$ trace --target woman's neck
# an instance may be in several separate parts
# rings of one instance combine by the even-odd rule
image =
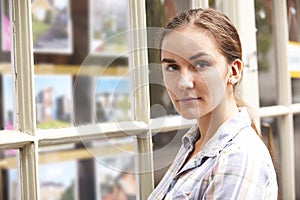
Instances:
[[[200,133],[201,136],[194,146],[197,146],[201,150],[209,140],[215,133],[220,126],[226,121],[239,112],[237,107],[235,101],[231,101],[231,103],[229,104],[221,104],[214,109],[213,111],[197,120]]]

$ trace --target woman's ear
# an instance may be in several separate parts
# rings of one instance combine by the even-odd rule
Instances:
[[[241,79],[242,75],[243,66],[243,62],[239,59],[235,59],[232,63],[230,67],[230,72],[229,83],[233,85],[237,84]]]

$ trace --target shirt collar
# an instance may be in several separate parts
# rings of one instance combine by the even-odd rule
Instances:
[[[204,147],[200,154],[203,156],[208,157],[213,157],[217,155],[224,148],[228,142],[236,136],[240,131],[242,129],[248,126],[251,126],[251,121],[246,107],[242,107],[244,108],[241,108],[239,113],[226,121],[219,127],[217,131]],[[184,147],[187,148],[191,147],[194,143],[199,137],[200,136],[198,127],[199,126],[195,125],[186,133],[182,140]]]
[[[195,126],[192,126],[189,130],[184,136],[182,139],[183,146],[186,148],[187,148],[191,147],[194,143],[199,137],[200,136],[199,131],[199,129],[197,125],[193,125]]]

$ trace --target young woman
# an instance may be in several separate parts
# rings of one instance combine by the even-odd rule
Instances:
[[[268,150],[261,139],[249,114],[246,107],[240,104],[235,97],[234,88],[241,79],[243,66],[242,59],[242,50],[239,36],[236,29],[227,17],[215,9],[192,9],[182,13],[171,20],[166,26],[162,34],[160,45],[160,54],[164,83],[173,104],[179,114],[188,119],[197,119],[197,125],[191,128],[183,137],[183,143],[172,165],[159,184],[148,199],[258,199],[277,199],[277,182],[274,167]]]

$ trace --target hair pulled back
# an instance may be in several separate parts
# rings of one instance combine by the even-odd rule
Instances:
[[[171,19],[166,25],[164,30],[161,35],[159,44],[160,50],[161,48],[162,42],[166,35],[172,30],[187,26],[191,26],[197,28],[204,29],[215,38],[217,44],[221,54],[225,57],[228,63],[232,63],[236,59],[242,59],[242,49],[240,40],[239,35],[235,27],[231,22],[228,17],[219,11],[214,9],[209,8],[205,9],[198,8],[200,9],[192,9],[181,12],[179,15]]]

